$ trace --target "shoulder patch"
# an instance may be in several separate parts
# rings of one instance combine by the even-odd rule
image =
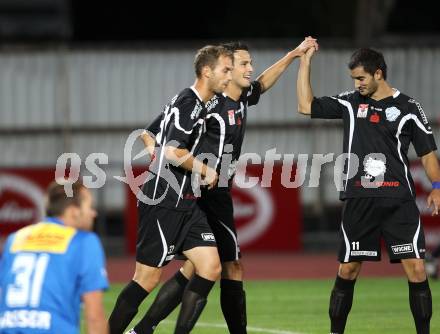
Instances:
[[[219,99],[218,95],[214,95],[214,97],[206,103],[206,107],[208,112],[209,112],[216,107],[219,103]]]
[[[428,124],[428,120],[420,103],[417,101],[413,99],[409,99],[408,102],[416,105],[417,108],[419,112],[420,116],[422,120],[425,125]]]
[[[342,92],[336,96],[341,97],[342,97],[354,94],[356,92],[353,90],[349,91],[346,91]]]
[[[203,109],[203,107],[197,98],[193,111],[192,111],[190,116],[193,120],[199,117],[200,113]]]

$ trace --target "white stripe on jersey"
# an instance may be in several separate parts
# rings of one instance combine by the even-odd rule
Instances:
[[[158,267],[160,267],[163,265],[163,261],[164,263],[168,251],[168,247],[166,241],[166,240],[163,233],[158,219],[157,220],[157,224],[161,238],[163,247],[163,252],[161,260],[159,264],[158,263]]]
[[[348,262],[349,261],[350,251],[350,243],[344,228],[343,226],[343,222],[341,222],[341,227],[343,234],[346,247],[346,251],[344,259],[344,262]]]
[[[220,128],[220,137],[218,155],[217,161],[214,168],[216,171],[219,163],[223,152],[224,146],[225,133],[226,131],[225,123],[222,117],[217,113],[212,113],[207,116],[207,119],[211,117],[213,117],[219,122]]]
[[[418,247],[417,243],[420,230],[420,224],[421,226],[420,220],[420,216],[419,219],[419,223],[413,239],[413,248],[417,259],[420,259],[419,250],[418,252]]]
[[[344,188],[345,192],[347,187],[349,177],[350,167],[351,149],[354,130],[355,123],[354,118],[354,113],[351,105],[350,102],[340,99],[333,98],[335,99],[341,104],[345,106],[348,109],[350,118],[349,139],[348,152],[348,164],[346,180]]]
[[[201,125],[200,129],[199,127],[199,132],[198,136],[195,141],[190,151],[190,152],[192,155],[194,151],[204,131],[203,132],[204,125],[204,121],[203,119],[199,119],[196,123],[196,124],[200,123]],[[185,182],[187,177],[188,171],[186,171],[183,179],[178,198],[176,205],[176,207],[177,207],[180,201],[182,194]]]
[[[192,133],[193,129],[189,130],[185,130],[180,124],[179,122],[180,118],[180,111],[177,107],[173,107],[171,110],[171,112],[170,116],[174,114],[175,115],[175,119],[174,124],[177,129],[185,133],[186,134],[190,135]]]
[[[397,149],[399,156],[400,159],[404,167],[405,175],[411,194],[413,195],[412,191],[408,177],[408,168],[403,159],[401,153],[401,148],[400,135],[403,128],[403,127],[408,120],[412,119],[419,128],[427,134],[432,134],[432,131],[429,131],[425,129],[425,128],[416,115],[412,114],[408,114],[403,117],[400,121],[398,127],[397,134],[396,132],[396,137],[398,141]]]
[[[221,224],[228,232],[231,236],[232,237],[235,244],[235,251],[236,255],[235,256],[235,260],[237,260],[239,259],[238,252],[239,254],[238,242],[236,237],[232,230],[220,220],[218,220]]]
[[[167,126],[170,118],[170,106],[167,106],[164,111],[164,116],[160,124],[160,130],[158,134],[156,136],[156,140],[159,144],[161,146],[166,143],[166,139],[165,132]],[[161,168],[163,160],[164,154],[164,149],[162,148],[160,153],[158,169],[156,177],[154,190],[153,195],[153,201],[155,198],[158,184],[160,176]]]

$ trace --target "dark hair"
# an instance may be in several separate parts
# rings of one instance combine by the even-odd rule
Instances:
[[[235,41],[237,42],[233,42],[223,43],[219,45],[230,51],[234,53],[235,52],[240,50],[249,51],[249,49],[247,45],[239,41]]]
[[[231,58],[233,61],[233,53],[225,48],[221,46],[216,46],[208,45],[200,49],[199,49],[195,57],[194,64],[195,72],[197,77],[200,77],[203,67],[208,66],[213,69],[214,69],[217,64],[219,57],[223,56]]]
[[[387,76],[387,66],[384,59],[383,55],[379,52],[372,49],[366,48],[362,48],[355,51],[352,55],[350,61],[348,65],[349,69],[352,70],[357,67],[362,66],[366,72],[372,75],[379,69],[382,71],[383,78],[386,80]]]
[[[82,183],[78,181],[72,184],[72,188],[73,196],[68,197],[65,191],[63,182],[53,181],[48,187],[46,192],[47,196],[46,201],[46,215],[54,217],[62,215],[67,208],[72,205],[79,207],[82,201],[82,197],[81,190],[86,188]]]

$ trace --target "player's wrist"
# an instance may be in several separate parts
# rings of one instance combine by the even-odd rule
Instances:
[[[440,189],[440,181],[435,181],[433,182],[432,183],[432,189]]]

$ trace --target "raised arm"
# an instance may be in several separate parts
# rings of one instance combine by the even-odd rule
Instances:
[[[438,215],[440,207],[440,168],[439,163],[434,151],[433,151],[421,157],[421,161],[424,167],[426,173],[428,177],[433,184],[433,189],[427,199],[427,203],[428,207],[433,206],[433,210],[432,215]]]
[[[311,106],[313,99],[313,93],[310,81],[311,59],[315,52],[315,48],[311,48],[306,51],[306,53],[300,57],[301,59],[298,73],[297,84],[298,112],[302,114],[309,115],[311,114]]]
[[[302,56],[309,48],[317,48],[316,39],[310,38],[312,37],[307,37],[304,41],[293,50],[287,53],[286,55],[264,71],[257,79],[261,86],[261,93],[263,93],[272,87],[276,82],[279,78],[285,71],[295,58]]]

